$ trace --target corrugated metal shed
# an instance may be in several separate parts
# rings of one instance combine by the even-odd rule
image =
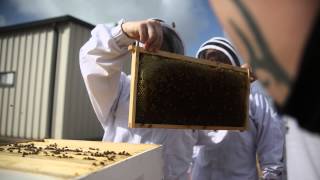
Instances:
[[[80,47],[89,39],[91,30],[94,26],[70,16],[65,16],[56,18],[13,26],[0,28],[0,136],[20,138],[34,138],[32,139],[47,138],[87,139],[94,138],[102,137],[102,129],[95,115],[89,100],[80,72],[78,56]]]

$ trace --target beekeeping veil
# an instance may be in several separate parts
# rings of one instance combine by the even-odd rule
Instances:
[[[241,59],[240,58],[237,54],[235,49],[232,45],[227,39],[220,37],[215,37],[213,38],[212,38],[202,44],[197,52],[196,56],[197,58],[201,57],[201,54],[206,52],[208,50],[213,49],[219,51],[229,58],[229,60],[233,66],[237,66],[240,67],[242,63]]]

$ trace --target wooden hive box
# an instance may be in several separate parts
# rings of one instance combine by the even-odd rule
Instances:
[[[97,179],[120,180],[154,179],[158,180],[162,179],[163,174],[162,169],[163,164],[161,155],[162,147],[158,145],[146,144],[111,143],[92,141],[64,140],[57,140],[47,139],[42,142],[36,141],[25,143],[20,143],[3,146],[0,146],[0,175],[1,179],[54,179]]]
[[[137,46],[128,46],[132,53],[130,101],[129,118],[128,123],[130,128],[166,128],[189,129],[226,130],[246,130],[248,117],[248,109],[250,82],[249,79],[249,70],[224,64],[194,58],[162,51],[154,52],[149,52]]]

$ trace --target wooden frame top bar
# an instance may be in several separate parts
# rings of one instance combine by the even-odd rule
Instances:
[[[189,61],[196,63],[208,65],[212,65],[222,67],[228,68],[228,69],[241,72],[245,72],[245,74],[248,70],[245,68],[236,67],[234,66],[222,63],[215,62],[204,59],[194,58],[195,57],[186,56],[178,54],[168,52],[159,50],[156,52],[154,52],[148,51],[141,47],[133,45],[129,45],[128,50],[132,52],[133,52],[137,51],[141,53],[159,56],[165,57],[178,60]]]

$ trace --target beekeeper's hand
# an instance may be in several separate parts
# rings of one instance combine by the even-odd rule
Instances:
[[[143,43],[146,50],[153,51],[159,50],[162,44],[163,38],[163,32],[161,24],[158,21],[154,20],[145,20],[141,21],[135,21],[125,22],[121,25],[122,29],[122,30],[128,37],[139,41]]]
[[[243,68],[249,69],[250,81],[251,82],[255,82],[253,81],[257,80],[257,78],[255,74],[252,70],[251,66],[249,64],[245,63],[244,64],[240,66]]]

